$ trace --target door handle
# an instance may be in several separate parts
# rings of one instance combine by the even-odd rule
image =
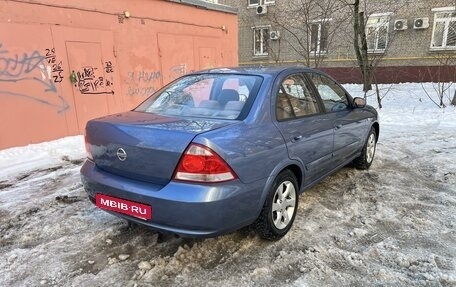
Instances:
[[[336,131],[337,130],[343,127],[343,125],[341,124],[339,124],[335,126]]]
[[[291,141],[294,142],[300,141],[303,137],[304,136],[300,135],[298,136],[293,136]]]

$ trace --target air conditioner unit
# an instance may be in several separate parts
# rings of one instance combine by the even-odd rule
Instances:
[[[399,20],[395,20],[394,25],[394,30],[398,31],[403,30],[404,30],[408,29],[407,20],[405,19],[397,19]]]
[[[415,18],[414,21],[414,29],[425,29],[429,27],[429,18],[425,17],[421,18]]]
[[[263,15],[267,13],[267,6],[263,5],[260,5],[256,7],[256,14],[259,15]]]
[[[269,35],[271,40],[278,40],[280,37],[280,31],[270,31],[270,35]]]

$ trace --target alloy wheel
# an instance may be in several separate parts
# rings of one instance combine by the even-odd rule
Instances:
[[[367,142],[366,153],[366,161],[369,163],[371,163],[374,157],[375,153],[376,145],[376,141],[375,134],[371,133],[369,137]]]
[[[294,186],[292,182],[288,181],[283,181],[277,188],[274,195],[272,205],[272,217],[274,226],[278,229],[283,229],[287,227],[290,223],[292,219],[296,205],[296,191]]]

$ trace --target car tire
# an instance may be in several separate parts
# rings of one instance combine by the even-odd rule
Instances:
[[[255,226],[257,233],[261,238],[269,240],[277,240],[284,236],[290,229],[294,221],[298,207],[298,185],[295,175],[289,170],[284,170],[277,176],[271,189],[269,192],[264,204],[263,208],[256,222]]]
[[[357,169],[361,169],[366,170],[370,167],[373,161],[375,154],[377,141],[377,137],[375,129],[372,127],[369,133],[365,143],[363,147],[361,155],[353,161],[354,165]]]

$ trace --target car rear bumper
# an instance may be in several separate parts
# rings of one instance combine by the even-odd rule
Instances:
[[[163,186],[141,181],[133,180],[106,172],[100,169],[90,160],[86,160],[81,170],[81,179],[89,198],[94,202],[97,193],[115,197],[152,206],[152,220],[144,220],[120,213],[107,211],[117,216],[142,224],[159,231],[174,233],[186,237],[212,237],[238,229],[253,222],[259,214],[262,205],[260,199],[266,181],[259,181],[249,184],[245,184],[238,180],[224,183],[207,185],[185,183],[172,181]]]

